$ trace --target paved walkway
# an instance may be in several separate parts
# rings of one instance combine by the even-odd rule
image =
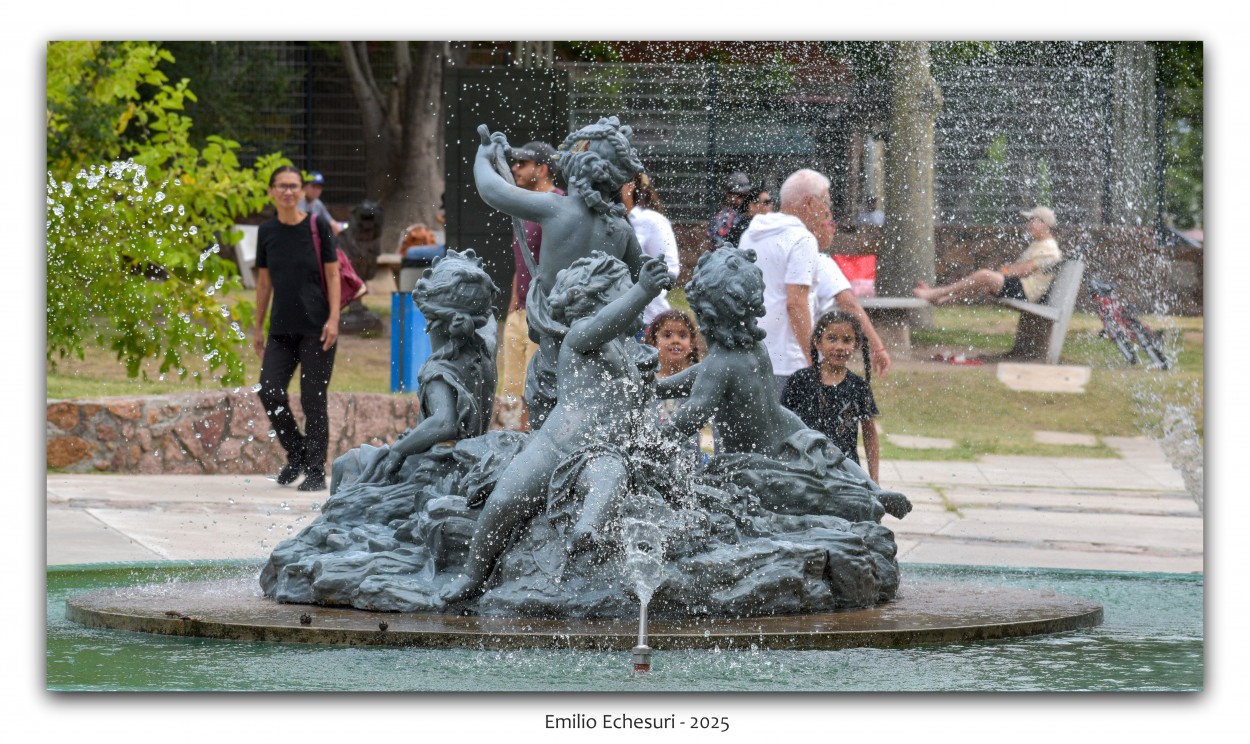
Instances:
[[[895,531],[902,562],[1193,573],[1203,572],[1203,519],[1193,500],[1185,493],[1181,476],[1168,465],[1157,445],[1146,438],[1103,438],[1121,453],[1121,459],[987,456],[977,462],[891,461],[881,463],[882,485],[908,494],[916,508],[902,521],[887,516],[885,524]],[[110,474],[55,474],[47,476],[47,565],[140,561],[266,558],[276,544],[299,531],[319,515],[317,509],[329,492],[306,494],[259,476],[141,476]]]

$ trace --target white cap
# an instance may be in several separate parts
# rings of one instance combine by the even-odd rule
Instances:
[[[1035,218],[1039,220],[1049,227],[1054,227],[1056,224],[1056,218],[1054,212],[1050,208],[1043,206],[1036,206],[1031,210],[1021,211],[1020,215],[1030,219]]]

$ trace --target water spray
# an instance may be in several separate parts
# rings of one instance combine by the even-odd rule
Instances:
[[[633,673],[638,674],[650,673],[652,651],[647,642],[648,631],[647,622],[648,605],[654,591],[664,580],[663,567],[660,561],[663,554],[663,535],[655,524],[634,518],[626,518],[622,520],[626,559],[626,570],[633,581],[640,604],[640,613],[637,645],[633,649]]]

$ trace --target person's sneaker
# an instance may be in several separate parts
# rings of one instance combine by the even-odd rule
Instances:
[[[300,491],[318,491],[327,489],[325,477],[323,473],[309,473],[301,484],[296,489]]]
[[[276,482],[280,485],[288,485],[298,479],[302,469],[299,464],[293,462],[284,466],[276,478]]]

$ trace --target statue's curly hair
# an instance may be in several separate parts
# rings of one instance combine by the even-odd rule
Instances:
[[[590,256],[577,259],[568,267],[559,271],[547,298],[552,318],[566,325],[584,316],[583,307],[589,299],[602,306],[606,293],[622,280],[630,277],[628,268],[624,262],[601,251],[593,251]]]
[[[460,345],[477,337],[476,330],[488,322],[493,301],[501,291],[484,269],[473,248],[460,252],[450,248],[444,256],[435,260],[431,268],[426,270],[412,293],[412,297],[426,319],[428,326],[442,324],[455,342]]]
[[[728,348],[750,348],[765,337],[766,332],[758,326],[757,318],[766,315],[763,296],[764,286],[762,271],[755,265],[756,254],[752,249],[742,250],[727,245],[701,257],[696,266],[693,277],[686,287],[686,295],[690,306],[696,315],[704,337],[711,343],[717,343]]]
[[[560,171],[566,176],[572,190],[578,191],[587,205],[597,216],[624,218],[626,213],[624,207],[619,201],[619,192],[622,186],[632,181],[637,174],[643,171],[643,165],[631,141],[633,131],[630,126],[620,124],[619,119],[613,116],[600,119],[596,124],[586,126],[569,135],[560,146],[557,158]],[[601,140],[611,147],[612,157],[606,157],[590,149],[590,143]],[[615,229],[615,223],[609,219],[609,230]]]

